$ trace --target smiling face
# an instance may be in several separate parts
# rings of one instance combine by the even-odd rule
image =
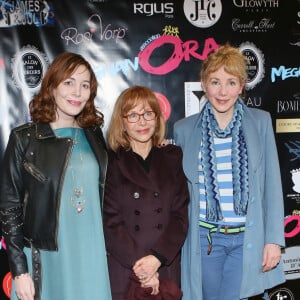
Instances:
[[[152,144],[152,137],[155,132],[157,117],[155,117],[150,121],[145,120],[143,116],[140,116],[138,121],[134,123],[130,123],[127,117],[123,118],[123,125],[126,132],[130,139],[130,143],[132,148],[135,152],[139,153],[139,149],[151,148]],[[127,116],[134,114],[142,114],[146,112],[150,112],[154,110],[148,105],[149,104],[139,103],[127,112]]]
[[[55,122],[51,123],[54,128],[63,127],[72,127],[76,126],[75,118],[83,109],[89,99],[91,91],[90,88],[90,73],[86,67],[80,64],[70,76],[64,80],[53,90],[53,94],[57,108],[57,118]]]
[[[217,121],[218,121],[220,128],[224,127],[225,128],[230,121],[233,115],[234,110],[234,106],[239,96],[242,92],[244,85],[240,81],[238,77],[230,74],[225,71],[223,66],[216,71],[209,74],[206,80],[202,82],[202,86],[210,103],[211,103]]]

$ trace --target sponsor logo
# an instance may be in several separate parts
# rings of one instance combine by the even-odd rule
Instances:
[[[271,293],[270,292],[269,298],[270,296],[270,300],[293,300],[295,299],[292,293],[289,289],[285,288],[278,288],[280,289],[275,289],[275,291]]]
[[[289,99],[282,99],[277,101],[277,113],[299,113],[300,111],[300,93],[293,95],[293,98]]]
[[[179,67],[182,60],[189,61],[191,56],[199,60],[203,60],[207,57],[209,53],[217,49],[219,46],[213,38],[207,38],[204,43],[204,45],[199,54],[199,42],[195,40],[191,40],[184,42],[177,36],[166,35],[162,35],[155,39],[142,50],[138,53],[139,63],[140,67],[146,72],[150,74],[160,75],[164,75],[171,72]],[[163,49],[164,45],[173,45],[173,53],[171,53],[169,57],[166,57],[164,62],[159,65],[153,65],[151,57],[154,52],[157,54],[159,49]]]
[[[246,105],[249,107],[261,107],[262,105],[262,98],[260,97],[246,97],[245,100]]]
[[[247,60],[247,64],[248,80],[245,88],[249,90],[255,87],[258,83],[262,81],[263,78],[265,73],[264,64],[264,56],[260,50],[252,43],[248,42],[244,42],[246,43],[242,43],[239,47],[240,51],[244,54]]]
[[[246,9],[246,11],[251,11],[255,12],[262,11],[266,11],[269,9],[274,8],[278,8],[279,6],[279,0],[233,0],[233,3],[235,7],[242,8]]]
[[[276,81],[278,79],[276,78],[281,78],[282,81],[286,80],[288,78],[296,78],[300,77],[300,67],[294,67],[286,68],[285,66],[281,66],[277,68],[273,67],[271,71],[271,81],[272,83]]]
[[[291,118],[283,119],[279,118],[281,119],[276,119],[276,133],[299,133],[300,131],[300,119],[298,118]],[[299,151],[291,150],[290,148],[289,152],[295,154]],[[296,142],[292,143],[294,146],[299,142]]]
[[[190,23],[197,27],[203,28],[207,28],[213,26],[219,19],[221,15],[222,11],[222,4],[220,0],[184,0],[184,10],[185,16]]]
[[[12,74],[15,85],[19,88],[23,90],[28,90],[32,92],[36,92],[40,87],[42,80],[44,74],[48,66],[48,61],[45,55],[39,51],[33,46],[25,46],[18,51],[12,60],[12,66],[13,74]]]
[[[282,255],[284,269],[285,275],[287,280],[295,280],[300,278],[300,255],[299,257],[300,250],[300,246],[295,246],[291,247],[287,247]],[[298,226],[299,224],[299,216],[297,216],[298,218]],[[298,233],[299,235],[299,231],[298,229]]]
[[[285,147],[288,149],[288,153],[289,153],[291,157],[289,160],[290,161],[296,161],[300,160],[300,141],[294,140],[296,141],[289,141],[284,143]],[[291,126],[294,119],[277,119],[276,122],[279,120],[281,121],[282,126],[290,127]],[[299,228],[300,231],[300,226],[298,226]],[[290,131],[286,131],[284,132],[288,132]],[[299,118],[298,121],[299,123]]]
[[[276,23],[269,18],[262,18],[259,20],[253,20],[253,19],[246,22],[244,22],[239,18],[234,18],[232,21],[232,28],[234,32],[246,33],[251,33],[266,32],[275,28]]]
[[[61,39],[65,41],[67,46],[70,45],[76,45],[98,41],[113,41],[117,43],[124,38],[127,32],[127,28],[121,27],[115,27],[110,23],[105,25],[100,15],[96,14],[92,14],[87,21],[88,26],[90,27],[89,31],[79,32],[78,28],[74,27],[69,27],[63,30],[61,34]]]
[[[33,0],[26,1],[0,1],[0,27],[9,27],[23,25],[33,25],[39,27],[54,23],[54,15],[53,8],[47,1]]]
[[[169,18],[173,18],[174,8],[174,3],[166,2],[168,3],[166,3],[146,2],[148,3],[134,3],[133,6],[133,13],[136,14],[141,14],[150,17],[150,16],[162,14]]]

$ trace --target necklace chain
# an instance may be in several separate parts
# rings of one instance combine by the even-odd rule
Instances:
[[[83,185],[77,183],[75,179],[76,179],[74,167],[73,167],[72,163],[70,163],[70,167],[73,185],[72,192],[70,199],[72,205],[76,210],[79,215],[83,210],[84,210],[85,206],[86,199],[84,195]],[[75,129],[75,136],[73,142],[73,151],[77,145],[79,152],[80,168],[78,169],[82,170],[83,168],[83,155],[81,150],[80,143],[78,139],[78,135],[79,129]]]

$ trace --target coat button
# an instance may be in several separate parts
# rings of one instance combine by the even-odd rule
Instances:
[[[153,196],[154,194],[154,197],[158,197],[159,195],[159,193],[158,192],[154,192]]]
[[[139,199],[140,198],[140,194],[137,192],[136,191],[133,195],[134,199]]]
[[[139,225],[135,225],[134,229],[135,227],[135,231],[139,231],[140,230],[140,226]]]
[[[158,213],[161,213],[162,212],[162,208],[158,207],[160,208],[158,208],[154,210]]]
[[[134,213],[136,215],[140,215],[140,211],[139,210],[135,210]]]

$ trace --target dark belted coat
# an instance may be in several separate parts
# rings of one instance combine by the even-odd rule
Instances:
[[[126,151],[121,148],[116,152],[110,151],[105,190],[104,205],[103,209],[104,227],[113,300],[123,300],[129,283],[129,278],[132,271],[132,267],[137,260],[155,251],[166,259],[165,263],[159,270],[160,278],[174,280],[180,287],[180,252],[186,236],[188,227],[188,215],[187,210],[189,199],[186,179],[182,167],[182,150],[178,147],[171,144],[161,148],[153,147],[149,173],[145,170],[132,151]]]

